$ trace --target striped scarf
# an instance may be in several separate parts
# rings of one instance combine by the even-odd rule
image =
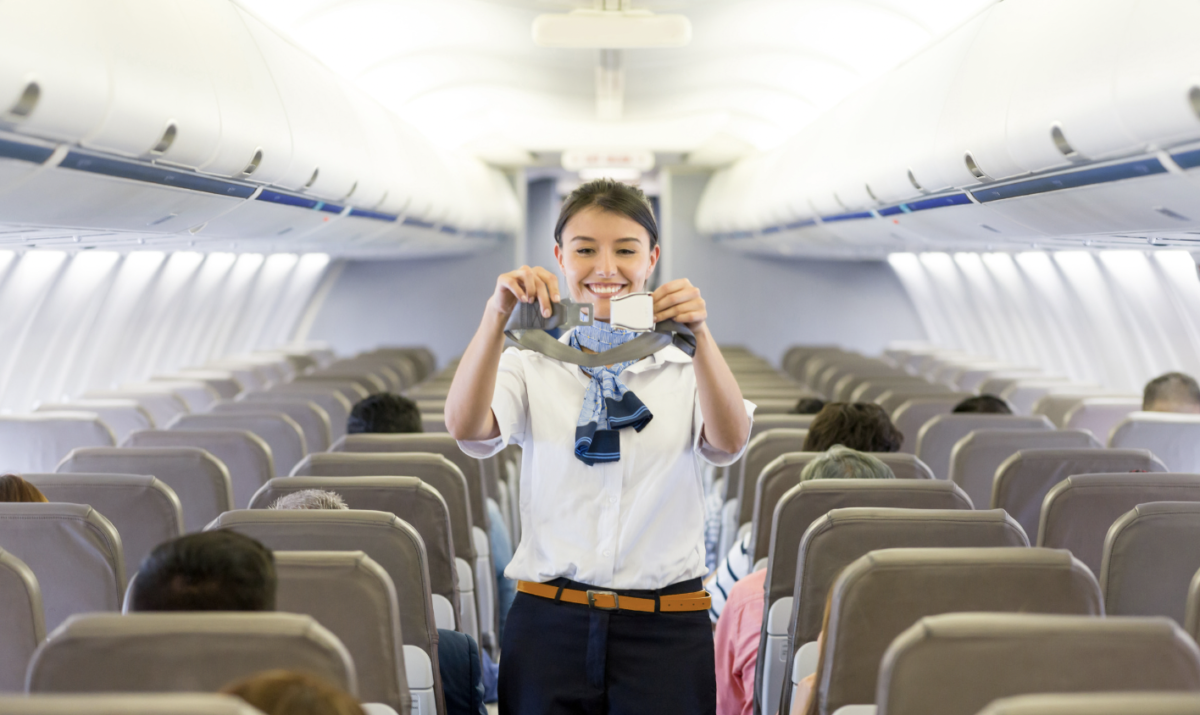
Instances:
[[[618,380],[620,373],[637,361],[628,361],[610,366],[581,369],[593,378],[586,390],[576,430],[574,451],[579,460],[590,466],[599,463],[620,461],[619,428],[632,427],[639,433],[653,417],[648,408]],[[574,329],[569,344],[576,349],[588,348],[598,354],[634,339],[637,334],[613,328],[609,324],[597,321],[591,326],[582,326]]]

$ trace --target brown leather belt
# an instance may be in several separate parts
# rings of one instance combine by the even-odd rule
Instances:
[[[548,584],[524,581],[518,581],[517,591],[544,598],[593,607],[602,610],[623,610],[649,613],[662,612],[688,612],[709,610],[712,598],[704,591],[681,594],[659,596],[657,612],[655,599],[621,596],[613,591],[595,590],[584,591],[557,587]]]

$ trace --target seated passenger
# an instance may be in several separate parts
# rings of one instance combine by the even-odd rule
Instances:
[[[327,509],[346,510],[350,508],[340,495],[330,491],[318,489],[306,489],[281,496],[270,504],[267,508],[271,510],[316,510]]]
[[[331,683],[312,674],[285,670],[269,670],[226,685],[220,692],[224,694],[236,696],[266,715],[364,715],[364,710],[355,698]]]
[[[38,488],[17,475],[7,474],[0,477],[0,502],[29,502],[44,503],[48,501]]]
[[[819,413],[825,405],[825,401],[819,398],[807,397],[803,397],[798,400],[796,404],[789,412],[790,414],[809,415],[814,415]]]
[[[717,623],[714,639],[717,686],[717,715],[749,715],[753,710],[753,697],[757,659],[763,615],[766,573],[764,568],[740,580],[730,590],[724,609]],[[836,445],[804,467],[800,476],[800,482],[818,479],[892,479],[894,475],[889,467],[875,456]]]
[[[1145,385],[1142,410],[1146,411],[1185,413],[1200,413],[1200,387],[1195,379],[1188,375],[1176,371],[1159,376]]]
[[[1000,397],[989,394],[984,394],[964,399],[953,408],[952,413],[958,414],[965,413],[1008,414],[1013,414],[1011,405]]]
[[[371,433],[422,433],[423,429],[420,411],[415,402],[405,397],[390,393],[381,393],[365,398],[354,405],[347,420],[347,434]]]
[[[217,530],[190,534],[160,544],[144,559],[137,572],[130,604],[130,611],[275,611],[277,580],[273,553],[256,540],[234,531]]]

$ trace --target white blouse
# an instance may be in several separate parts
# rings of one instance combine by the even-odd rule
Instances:
[[[524,448],[518,495],[522,538],[505,573],[511,579],[544,582],[561,576],[594,586],[621,589],[657,589],[706,574],[704,539],[704,497],[700,459],[719,467],[736,461],[747,448],[744,444],[736,455],[718,450],[701,437],[703,424],[692,359],[672,345],[622,371],[619,379],[651,410],[654,419],[639,433],[630,428],[620,429],[620,461],[587,466],[574,455],[575,431],[589,376],[577,367],[528,350],[508,349],[501,357],[492,407],[501,435],[489,441],[459,441],[462,451],[477,458],[490,457],[511,442]],[[752,421],[755,404],[745,401],[746,410]]]

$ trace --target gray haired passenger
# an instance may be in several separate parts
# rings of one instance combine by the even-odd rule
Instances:
[[[1192,376],[1178,372],[1170,372],[1151,380],[1145,387],[1143,399],[1143,411],[1187,413],[1200,413],[1200,386]]]
[[[349,508],[343,497],[336,493],[330,491],[318,489],[306,489],[281,496],[269,505],[267,509],[278,510],[345,510]]]
[[[841,445],[835,445],[805,466],[800,475],[800,482],[818,479],[891,479],[895,478],[891,469],[874,455],[850,449]]]

